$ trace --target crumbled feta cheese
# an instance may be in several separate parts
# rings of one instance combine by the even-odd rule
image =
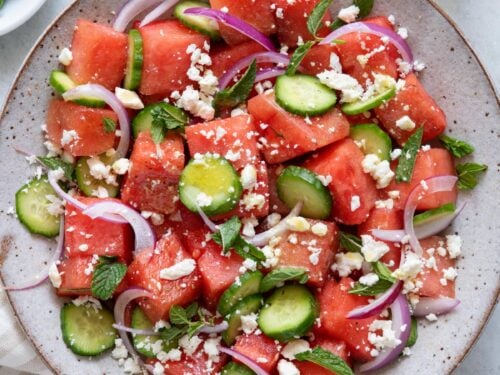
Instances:
[[[248,258],[243,261],[242,265],[239,270],[241,272],[239,273],[244,273],[248,270],[255,271],[257,268],[257,262],[251,259],[248,259]]]
[[[362,244],[361,251],[365,259],[369,262],[373,262],[377,261],[390,250],[389,246],[385,242],[375,240],[372,236],[368,235],[361,235]]]
[[[195,269],[196,265],[196,261],[193,259],[185,259],[170,267],[160,270],[160,278],[167,280],[176,280],[183,277],[190,275]]]
[[[63,146],[65,146],[77,141],[79,138],[79,137],[78,133],[74,130],[69,130],[69,131],[64,129],[62,133],[61,144]]]
[[[112,358],[117,359],[126,359],[128,356],[128,352],[124,344],[123,343],[122,339],[115,339],[115,347],[113,350],[111,354]]]
[[[223,6],[220,10],[222,11],[220,12],[228,13],[229,11],[228,7],[227,6]]]
[[[55,216],[59,216],[64,213],[64,202],[58,197],[54,195],[50,194],[45,197],[45,198],[51,203],[47,205],[47,211],[50,215]]]
[[[409,116],[405,115],[396,121],[396,126],[400,129],[406,131],[410,131],[414,129],[416,125],[415,123]]]
[[[392,273],[392,276],[400,280],[408,280],[416,277],[422,268],[422,262],[420,258],[415,253],[411,252],[406,252],[404,261],[402,265]]]
[[[255,227],[259,224],[258,220],[255,217],[251,216],[253,217],[243,218],[242,221],[243,226],[242,233],[242,234],[248,237],[253,237],[255,234]]]
[[[317,76],[322,83],[331,88],[337,90],[341,91],[342,97],[340,102],[349,103],[360,100],[364,92],[363,88],[356,79],[349,75],[339,73],[334,70],[320,72]]]
[[[167,352],[169,353],[162,352],[158,353],[157,359],[158,358],[161,362],[168,361],[180,361],[182,357],[182,352],[178,348],[174,348]],[[160,353],[165,353],[163,357],[164,358],[161,358]],[[196,347],[194,350],[196,350],[197,346]],[[185,338],[186,336],[182,337]]]
[[[206,96],[201,96],[200,91],[194,89],[193,86],[187,86],[178,99],[176,103],[179,107],[189,112],[195,116],[199,117],[207,121],[212,120],[215,116],[215,110],[211,104],[211,99],[209,100]]]
[[[242,329],[245,334],[250,334],[256,330],[258,326],[257,320],[259,316],[255,313],[249,313],[251,314],[241,316],[241,331]]]
[[[333,51],[330,55],[330,59],[329,62],[330,62],[329,66],[336,72],[340,74],[341,72],[342,74],[342,65],[341,65],[339,56],[334,52]]]
[[[317,175],[318,178],[324,186],[328,186],[332,181],[332,177],[329,175],[325,176],[321,175]]]
[[[357,195],[353,196],[351,198],[350,206],[351,212],[354,212],[361,207],[360,197]]]
[[[293,231],[300,232],[304,232],[309,231],[311,227],[309,222],[304,218],[299,216],[295,216],[297,217],[293,217],[286,219],[286,222],[287,228]]]
[[[453,259],[457,258],[461,253],[461,249],[462,241],[459,235],[447,235],[446,238],[446,245],[450,258]]]
[[[448,268],[443,270],[443,275],[445,279],[450,281],[454,281],[458,275],[458,274],[455,268],[454,267],[450,267]]]
[[[367,154],[364,158],[362,162],[362,167],[364,172],[370,174],[376,182],[378,190],[387,187],[390,183],[395,175],[393,171],[391,170],[389,162],[386,160],[381,160],[377,155],[373,154]]]
[[[153,225],[158,226],[163,224],[165,219],[163,214],[157,213],[152,213],[151,217],[151,221]]]
[[[413,64],[413,68],[416,72],[420,72],[424,70],[426,67],[425,63],[421,62],[422,61],[415,60]]]
[[[294,363],[288,361],[284,359],[281,359],[278,363],[277,370],[278,368],[278,374],[281,375],[300,375],[300,371],[298,369],[294,364]]]
[[[404,27],[399,27],[397,31],[397,34],[401,36],[403,39],[407,39],[408,37],[408,29]]]
[[[283,357],[289,360],[294,360],[296,354],[304,352],[310,350],[310,346],[309,342],[303,339],[299,339],[291,341],[282,349],[281,354]]]
[[[120,158],[113,163],[112,168],[113,172],[117,174],[118,175],[123,175],[127,173],[130,166],[130,162],[128,159],[124,158]]]
[[[72,302],[76,307],[89,304],[90,305],[95,309],[98,310],[102,309],[102,307],[101,302],[97,299],[93,297],[89,296],[81,296],[77,298],[72,300]]]
[[[206,339],[203,345],[203,350],[207,355],[209,359],[209,361],[212,361],[217,363],[220,359],[220,355],[219,346],[221,340],[221,336],[216,338],[210,338]]]
[[[388,21],[393,25],[395,25],[395,16],[391,14],[391,15],[388,16]]]
[[[51,282],[54,287],[54,288],[58,288],[61,286],[62,282],[61,274],[60,274],[56,263],[55,262],[50,265],[50,266],[48,275]]]
[[[359,14],[360,10],[360,8],[355,5],[351,5],[350,7],[344,8],[341,9],[338,14],[338,18],[347,23],[349,23],[354,22]]]
[[[132,109],[139,110],[144,108],[144,105],[140,98],[137,94],[136,92],[120,88],[121,87],[116,87],[115,90],[115,94],[117,98],[122,104],[124,107]]]
[[[387,209],[391,209],[394,207],[394,203],[393,199],[389,199],[385,200],[377,200],[375,203],[375,207],[378,208],[383,209],[383,208]]]
[[[394,200],[400,198],[400,191],[398,190],[391,190],[393,191],[389,191],[388,194],[389,197]]]
[[[405,347],[402,352],[402,355],[405,356],[410,356],[412,354],[411,349],[410,347]]]
[[[391,152],[390,157],[391,155],[391,160],[395,160],[399,158],[401,156],[402,152],[402,150],[397,148],[392,151]]]
[[[186,355],[191,356],[195,353],[199,345],[201,344],[202,340],[196,335],[190,338],[189,337],[188,335],[185,335],[179,339],[179,345],[183,350]]]
[[[199,207],[206,207],[211,205],[212,203],[212,197],[208,196],[206,193],[202,192],[200,192],[196,197],[196,203],[197,203]]]
[[[425,316],[425,317],[428,321],[433,322],[437,321],[438,319],[438,317],[434,314],[432,313]]]
[[[364,285],[368,286],[372,286],[376,284],[379,280],[379,278],[377,274],[373,273],[370,273],[360,277],[359,282]]]
[[[328,232],[328,227],[326,224],[319,222],[312,225],[311,229],[312,233],[316,235],[321,237],[326,235]]]
[[[71,50],[65,47],[65,48],[62,49],[58,57],[58,60],[61,64],[65,66],[69,66],[71,63],[73,59],[73,55]]]
[[[248,193],[243,196],[242,202],[244,206],[246,211],[249,211],[255,208],[261,209],[264,205],[266,200],[264,195],[255,193]]]
[[[368,340],[379,351],[396,347],[397,345],[401,344],[401,340],[398,339],[395,332],[392,328],[392,320],[374,320],[369,327]],[[381,335],[377,334],[378,331],[382,331]]]
[[[153,375],[164,375],[165,369],[163,365],[159,362],[156,362],[153,369]]]
[[[141,374],[143,373],[141,368],[134,358],[127,358],[124,363],[123,366],[123,370],[125,373],[134,374]]]
[[[340,277],[348,277],[353,270],[360,270],[362,267],[364,259],[362,255],[358,253],[352,252],[346,253],[340,253],[336,254],[336,262],[332,265],[331,269],[338,272]]]
[[[272,213],[266,218],[267,226],[270,228],[275,226],[278,225],[281,220],[281,215],[277,213]]]
[[[244,190],[245,189],[249,189],[253,188],[257,181],[257,173],[256,169],[253,165],[249,164],[247,164],[243,169],[241,172],[241,176],[240,179]]]
[[[84,252],[88,250],[89,248],[90,247],[86,244],[82,244],[78,246],[78,250],[82,252]]]
[[[275,14],[276,12],[276,18],[281,19],[285,18],[284,17],[284,12],[283,8],[277,8]]]

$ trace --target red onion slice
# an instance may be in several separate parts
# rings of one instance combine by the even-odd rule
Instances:
[[[115,303],[114,312],[115,324],[121,326],[125,326],[125,314],[127,305],[132,301],[139,298],[153,298],[150,292],[144,289],[136,288],[130,288],[119,295]],[[132,357],[140,362],[140,359],[131,342],[126,332],[121,330],[117,330],[127,350]]]
[[[220,352],[222,352],[229,355],[235,359],[239,361],[255,372],[256,375],[269,375],[269,373],[260,367],[255,361],[243,354],[234,350],[224,347],[219,347]]]
[[[359,370],[362,372],[367,372],[377,370],[393,362],[401,353],[405,347],[410,334],[411,320],[410,312],[407,300],[402,294],[399,294],[395,300],[390,306],[392,319],[392,328],[395,332],[396,338],[400,340],[400,344],[393,348],[384,350],[373,360],[360,366]]]
[[[218,227],[205,213],[199,206],[195,207],[197,208],[198,213],[207,227],[211,230],[210,231],[214,233],[218,231]]]
[[[147,9],[156,5],[163,1],[161,0],[130,0],[118,11],[113,23],[113,30],[120,32],[124,32],[127,28],[128,25],[134,18]]]
[[[166,12],[174,6],[179,0],[167,0],[160,4],[144,17],[139,26],[140,27],[146,26],[160,17]]]
[[[430,194],[452,190],[458,179],[456,176],[448,175],[442,176],[435,176],[424,180],[413,189],[409,195],[406,202],[404,212],[404,226],[405,232],[409,237],[409,242],[413,250],[417,255],[422,256],[423,250],[416,235],[413,223],[413,218],[419,201],[424,197]]]
[[[457,307],[460,303],[459,299],[454,299],[445,297],[435,298],[424,297],[420,297],[419,301],[414,310],[413,315],[417,317],[424,317],[429,314],[442,315],[447,313],[451,311]]]
[[[152,330],[136,329],[120,324],[113,324],[113,327],[119,331],[121,331],[129,333],[136,335],[154,336],[158,336],[161,334],[158,332],[156,332]]]
[[[49,271],[52,264],[60,260],[62,256],[64,247],[64,239],[65,235],[64,226],[64,215],[61,215],[60,220],[59,234],[55,251],[48,263],[49,267],[34,277],[32,281],[27,282],[24,286],[7,286],[3,287],[4,290],[9,291],[20,291],[29,290],[37,287],[45,282],[49,277]]]
[[[117,148],[117,152],[120,157],[126,157],[130,143],[130,122],[128,114],[126,110],[121,103],[111,91],[98,84],[84,84],[76,87],[64,93],[62,96],[64,100],[69,101],[86,97],[93,97],[102,100],[117,114],[121,132],[119,144]]]
[[[256,74],[255,82],[259,82],[265,80],[266,80],[280,76],[285,74],[286,73],[286,69],[280,68],[270,68],[268,69],[264,69],[260,71]]]
[[[332,43],[335,39],[339,39],[346,34],[356,32],[367,33],[382,37],[388,37],[391,43],[397,48],[403,59],[410,64],[413,65],[413,55],[410,47],[405,39],[392,30],[378,25],[367,22],[355,22],[346,25],[335,30],[323,39],[319,44],[323,45]]]
[[[257,63],[271,63],[288,65],[290,61],[289,57],[280,53],[276,52],[258,52],[260,53],[255,53],[241,59],[232,66],[228,71],[223,74],[219,80],[219,87],[221,90],[227,87],[233,78],[240,72],[247,68],[255,59]]]
[[[199,333],[211,334],[215,334],[220,333],[226,330],[228,327],[229,326],[227,321],[222,321],[222,322],[216,325],[212,326],[206,326],[202,327],[199,331]]]
[[[362,306],[352,310],[347,315],[347,319],[362,319],[377,315],[381,313],[385,309],[394,302],[400,293],[403,287],[403,281],[396,281],[388,290],[378,297],[372,302],[367,305]]]
[[[122,203],[111,201],[103,201],[88,206],[83,212],[86,215],[94,219],[109,214],[119,215],[124,219],[132,226],[135,236],[135,252],[144,249],[154,249],[156,241],[154,232],[145,218],[132,208]]]
[[[50,184],[58,196],[75,207],[81,210],[84,210],[87,206],[87,205],[79,201],[75,198],[69,194],[67,193],[59,186],[57,172],[55,171],[49,171],[48,176],[48,180]]]
[[[190,14],[209,17],[231,28],[252,39],[263,46],[267,51],[275,51],[275,47],[272,41],[268,37],[253,26],[238,18],[222,11],[214,9],[197,7],[198,8],[190,8],[185,10],[183,14]]]

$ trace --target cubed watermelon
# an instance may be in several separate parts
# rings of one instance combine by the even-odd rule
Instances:
[[[310,344],[313,348],[318,346],[330,352],[339,357],[347,363],[350,364],[350,358],[349,351],[345,343],[346,342],[325,337],[316,337],[314,341]],[[332,372],[322,367],[311,362],[305,361],[295,361],[294,363],[299,370],[300,374],[323,375],[331,375]]]
[[[155,144],[149,132],[141,132],[135,142],[130,159],[131,165],[121,190],[121,200],[137,209],[167,214],[171,213],[175,210],[178,197],[177,184],[184,165],[184,147],[181,135],[173,133],[167,135],[162,143]]]
[[[245,334],[238,337],[233,349],[238,352],[243,354],[259,364],[262,369],[270,373],[272,373],[276,366],[279,359],[280,352],[275,341],[262,334],[258,335],[254,334],[249,335]]]
[[[307,168],[319,175],[323,176],[331,181],[328,186],[333,196],[334,204],[332,213],[334,218],[341,223],[349,225],[361,224],[366,220],[372,208],[374,207],[378,194],[374,180],[368,174],[364,173],[361,164],[364,156],[361,151],[351,139],[345,139],[330,146],[322,151],[316,156],[309,158],[304,165]],[[359,207],[352,205],[353,197],[356,202],[359,196]]]
[[[300,65],[304,73],[312,75],[316,75],[326,70],[331,70],[330,65],[330,60],[331,54],[336,52],[336,48],[335,45],[316,45],[311,48],[302,61]]]
[[[212,59],[212,63],[211,68],[214,74],[218,77],[220,77],[234,65],[239,60],[252,54],[265,51],[264,47],[252,40],[234,46],[220,45],[216,45],[211,48],[210,55]]]
[[[280,199],[277,192],[277,187],[276,183],[279,176],[284,167],[278,163],[274,165],[268,165],[269,189],[269,203],[270,209],[273,213],[277,213],[281,215],[286,215],[291,211]]]
[[[94,156],[102,153],[112,148],[115,142],[115,133],[106,133],[103,122],[104,118],[108,118],[117,121],[117,117],[115,113],[108,109],[104,109],[92,108],[78,105],[71,102],[66,102],[62,100],[54,99],[49,102],[47,118],[47,138],[55,145],[62,148],[74,156]]]
[[[99,24],[83,19],[79,19],[76,24],[71,47],[73,58],[72,62],[67,68],[67,72],[71,79],[78,84],[95,83],[102,85],[110,90],[114,91],[115,87],[119,87],[124,76],[127,60],[128,38],[126,34],[115,31],[110,26]]]

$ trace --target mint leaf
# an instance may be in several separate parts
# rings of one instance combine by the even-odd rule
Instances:
[[[198,303],[195,302],[186,307],[185,312],[187,319],[191,319],[194,318],[199,310],[199,306]]]
[[[360,10],[359,15],[358,13],[357,19],[361,19],[368,16],[371,12],[373,8],[375,0],[353,0],[353,5],[357,6]]]
[[[253,245],[249,243],[240,236],[238,236],[233,244],[234,250],[242,257],[247,259],[251,259],[257,262],[262,262],[266,260],[266,256],[264,254],[260,249]]]
[[[73,165],[64,161],[59,158],[53,157],[40,157],[42,156],[36,158],[46,167],[50,170],[56,170],[60,168],[64,171],[65,178],[72,182],[74,179],[74,169]]]
[[[183,130],[187,122],[186,117],[177,117],[175,116],[163,106],[157,106],[151,110],[152,121],[151,130],[151,135],[155,143],[160,143],[165,139],[166,133],[170,130]]]
[[[103,125],[105,133],[112,133],[116,131],[116,127],[117,125],[115,121],[113,119],[109,118],[103,118]]]
[[[423,135],[423,127],[421,127],[409,137],[402,150],[402,153],[398,160],[398,165],[395,173],[397,182],[410,182],[413,174],[413,172],[416,158],[418,151],[420,148]]]
[[[321,0],[315,7],[309,16],[307,22],[307,26],[308,30],[313,37],[316,37],[317,32],[321,25],[324,16],[333,0]]]
[[[172,306],[169,312],[169,319],[172,324],[179,325],[189,324],[190,322],[187,316],[186,310],[180,306],[179,305],[176,305]]]
[[[452,153],[456,158],[461,158],[470,154],[474,152],[474,147],[466,142],[445,135],[439,137],[440,141],[446,149]]]
[[[186,334],[187,334],[188,328],[187,326],[172,326],[168,328],[164,328],[160,329],[160,337],[165,341],[169,343],[175,342],[175,341],[179,339]]]
[[[116,289],[123,279],[127,271],[127,267],[125,264],[118,262],[116,257],[107,257],[101,256],[98,263],[95,268],[93,273],[91,285],[91,290],[93,296],[102,300],[107,300],[111,298]]]
[[[314,363],[331,371],[339,375],[354,375],[353,371],[349,366],[343,359],[329,351],[326,350],[319,346],[316,346],[312,351],[308,351],[296,354],[295,358],[300,361],[308,361]]]
[[[294,52],[290,60],[290,62],[287,69],[285,74],[288,75],[294,75],[296,72],[302,61],[311,48],[314,46],[315,42],[311,41],[308,41],[302,45],[297,48]]]
[[[273,270],[264,277],[261,282],[260,287],[260,292],[263,293],[267,292],[276,287],[282,283],[286,281],[296,280],[302,284],[306,283],[308,279],[308,275],[307,270],[301,268],[293,267],[285,267],[279,268]]]
[[[238,236],[240,235],[240,230],[242,225],[240,220],[237,216],[233,216],[232,218],[227,221],[223,224],[219,226],[219,231],[213,234],[212,237],[215,242],[219,244],[223,247],[223,251],[226,252],[230,250]]]
[[[362,242],[360,237],[344,232],[340,231],[340,247],[350,252],[361,252]]]
[[[364,296],[375,296],[385,292],[394,284],[391,282],[386,280],[380,279],[375,284],[371,286],[365,285],[359,282],[356,282],[352,289],[349,290],[348,294],[354,294]]]
[[[378,262],[373,262],[372,265],[373,270],[381,280],[389,281],[389,282],[393,283],[397,280],[392,276],[392,272],[383,262],[377,261]]]
[[[187,333],[189,337],[190,338],[197,334],[200,329],[206,325],[207,324],[203,321],[197,321],[189,324],[188,328]]]
[[[217,93],[214,98],[213,105],[215,109],[228,108],[233,108],[244,102],[245,102],[253,88],[257,72],[257,67],[256,60],[254,59],[244,74],[236,84]]]
[[[411,319],[410,334],[406,344],[406,347],[412,347],[416,342],[418,338],[418,323],[416,318],[412,317]]]
[[[470,190],[476,187],[479,182],[478,177],[488,169],[487,165],[474,163],[465,163],[456,165],[457,175],[458,173],[458,183],[457,185],[460,190]]]

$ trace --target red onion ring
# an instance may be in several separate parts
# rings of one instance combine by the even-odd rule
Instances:
[[[198,332],[200,333],[211,334],[215,334],[220,333],[224,331],[228,328],[228,322],[226,321],[222,321],[222,322],[216,325],[212,326],[205,326],[201,328]]]
[[[113,30],[120,32],[124,32],[129,24],[134,18],[147,9],[154,6],[163,0],[130,0],[118,11],[116,16],[113,22]]]
[[[161,17],[162,14],[166,12],[176,4],[180,0],[167,0],[159,5],[146,15],[143,19],[139,25],[139,27],[142,27],[147,25]]]
[[[219,347],[220,352],[222,352],[229,355],[235,359],[239,361],[248,367],[258,375],[269,375],[269,373],[260,367],[255,361],[243,354],[234,350],[224,347]]]
[[[372,302],[367,305],[362,306],[352,310],[347,314],[347,319],[362,319],[370,317],[379,314],[396,300],[400,293],[403,287],[403,281],[396,281],[388,290],[378,297]]]
[[[452,190],[458,179],[456,176],[448,175],[436,176],[425,179],[414,188],[410,193],[405,204],[404,215],[404,226],[405,232],[409,237],[409,242],[413,250],[417,255],[422,256],[423,250],[416,235],[413,223],[413,218],[419,201],[426,195],[441,192]]]
[[[400,293],[390,307],[392,318],[392,328],[396,334],[396,338],[400,340],[400,344],[393,348],[384,350],[373,360],[360,366],[359,370],[362,372],[367,372],[379,369],[389,364],[398,358],[398,357],[405,347],[411,331],[411,318],[408,303],[405,297]]]
[[[154,336],[158,336],[161,334],[158,332],[156,332],[152,330],[136,329],[119,324],[113,324],[113,327],[119,331],[121,331],[129,333],[136,335]]]
[[[403,59],[411,65],[413,66],[413,55],[410,47],[405,39],[392,30],[385,27],[367,22],[355,22],[346,25],[335,30],[324,38],[319,44],[320,45],[328,44],[346,34],[356,32],[372,34],[381,37],[388,37],[390,41],[398,50]]]
[[[112,214],[121,216],[124,219],[132,226],[135,236],[135,252],[144,249],[154,249],[156,241],[154,232],[146,219],[145,219],[136,211],[130,207],[122,203],[111,201],[101,201],[88,206],[83,212],[86,215],[93,219],[105,216],[105,214]]]
[[[127,155],[130,143],[130,122],[128,114],[126,110],[121,103],[111,91],[98,84],[84,84],[76,87],[64,93],[62,96],[64,100],[69,101],[90,96],[102,100],[117,114],[119,122],[121,134],[119,144],[117,148],[117,152],[121,157],[125,157]]]
[[[270,68],[268,69],[264,69],[260,71],[256,74],[255,82],[259,82],[261,81],[270,79],[275,77],[280,76],[286,73],[286,69],[280,68]]]
[[[260,52],[252,54],[241,59],[232,66],[228,71],[223,74],[219,80],[219,87],[221,90],[227,87],[233,78],[241,71],[249,66],[254,59],[258,63],[271,63],[288,65],[290,61],[289,57],[280,53],[276,52]]]
[[[435,298],[424,297],[420,297],[419,301],[414,310],[413,315],[417,317],[424,317],[429,314],[442,315],[447,313],[451,311],[457,307],[460,303],[459,299],[454,299],[445,297]]]
[[[209,17],[231,28],[252,39],[264,47],[267,51],[275,51],[275,47],[272,41],[264,34],[251,25],[239,18],[215,9],[196,7],[198,8],[190,8],[185,10],[183,14],[190,14]]]
[[[39,274],[34,277],[33,280],[22,286],[4,286],[3,289],[7,291],[20,291],[29,290],[39,286],[45,282],[49,277],[49,271],[52,264],[60,260],[63,254],[65,233],[64,228],[64,215],[61,215],[60,219],[59,236],[57,241],[57,245],[53,255],[48,263],[49,267],[45,270]]]
[[[218,227],[205,213],[199,206],[196,206],[196,208],[205,225],[210,229],[210,231],[214,233],[218,231]]]

